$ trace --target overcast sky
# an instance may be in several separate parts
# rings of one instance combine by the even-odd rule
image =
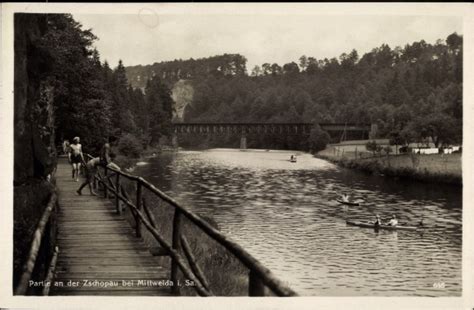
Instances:
[[[413,16],[339,16],[283,15],[156,15],[80,15],[74,14],[74,18],[86,28],[92,28],[93,32],[99,39],[95,44],[103,60],[107,60],[113,68],[121,58],[126,66],[141,64],[145,65],[169,60],[207,57],[227,53],[239,53],[248,59],[247,67],[249,72],[256,64],[260,65],[265,62],[283,64],[293,61],[298,62],[298,58],[302,55],[312,56],[318,59],[337,57],[356,48],[360,56],[383,43],[389,44],[392,48],[423,39],[429,43],[435,43],[437,39],[444,39],[453,32],[462,33],[462,21],[459,17]]]

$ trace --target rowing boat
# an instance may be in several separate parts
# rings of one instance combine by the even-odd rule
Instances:
[[[345,201],[338,199],[336,199],[336,201],[342,204],[344,204],[354,206],[359,206],[359,203],[357,202],[353,202]]]
[[[380,225],[377,227],[378,229],[393,230],[420,230],[426,227],[421,226],[400,226]],[[376,229],[375,225],[374,224],[373,222],[351,221],[347,220],[346,223],[348,225],[357,226],[363,228],[369,228]]]

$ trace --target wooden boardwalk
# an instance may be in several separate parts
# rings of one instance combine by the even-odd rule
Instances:
[[[110,201],[102,197],[91,196],[88,187],[84,188],[81,197],[75,193],[84,178],[76,182],[71,177],[71,167],[64,158],[59,158],[56,175],[59,208],[58,219],[58,239],[59,253],[55,281],[63,283],[62,287],[52,286],[50,295],[170,295],[171,288],[166,286],[163,281],[170,279],[170,269],[159,265],[158,259],[151,254],[142,240],[136,237],[130,224],[121,216],[116,214],[114,204]]]

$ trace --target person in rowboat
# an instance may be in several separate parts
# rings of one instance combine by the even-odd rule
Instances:
[[[381,226],[382,224],[380,216],[377,214],[376,213],[376,218],[374,222],[374,227],[377,228]]]
[[[392,215],[392,218],[390,220],[387,224],[387,225],[392,226],[396,226],[398,225],[398,221],[395,215]]]

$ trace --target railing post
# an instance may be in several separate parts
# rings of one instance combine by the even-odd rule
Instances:
[[[94,174],[93,181],[93,186],[92,184],[94,191],[97,191],[97,180],[95,175]]]
[[[179,208],[175,208],[175,212],[173,222],[172,245],[173,250],[178,252],[181,246],[181,237],[180,239],[181,231],[181,212]],[[171,280],[173,284],[171,291],[173,295],[180,295],[180,289],[178,285],[178,265],[176,261],[172,258],[171,269]]]
[[[249,275],[249,296],[265,296],[265,287],[263,283],[258,276],[254,271],[250,270]]]
[[[121,214],[122,212],[119,198],[120,184],[120,174],[118,173],[116,173],[116,177],[115,188],[116,189],[115,196],[115,202],[117,214]]]
[[[104,197],[107,198],[108,198],[108,192],[107,185],[106,185],[108,182],[108,169],[106,165],[104,168],[104,178],[103,182],[104,190]]]
[[[136,198],[136,206],[139,211],[142,211],[142,185],[140,180],[137,181]],[[136,237],[141,237],[141,222],[137,215],[136,222]]]

